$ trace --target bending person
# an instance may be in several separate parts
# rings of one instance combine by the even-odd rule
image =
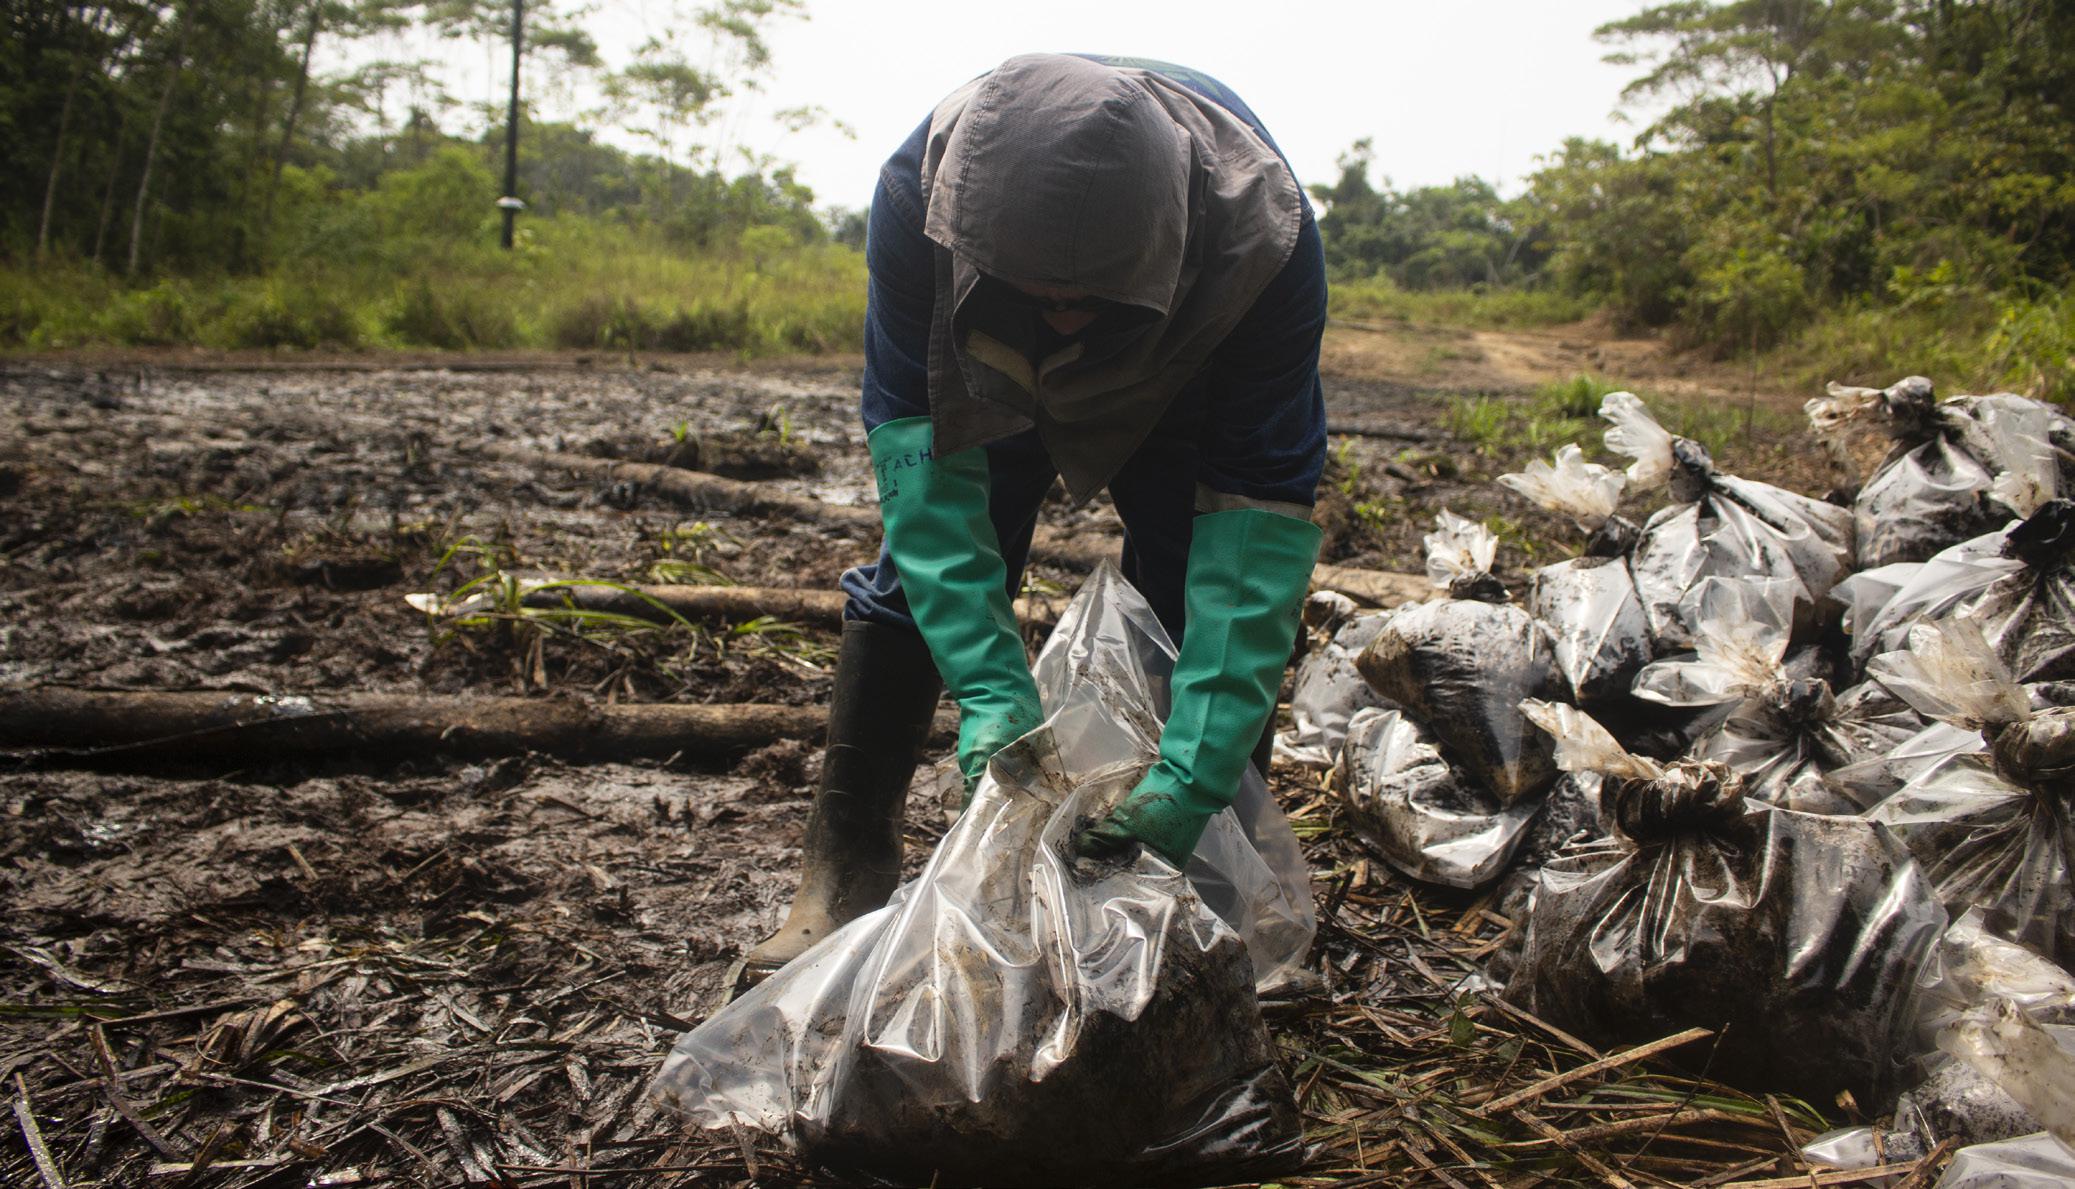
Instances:
[[[992,754],[1041,722],[1039,699],[1012,609],[1041,503],[1057,478],[1077,503],[1107,487],[1124,525],[1123,570],[1180,645],[1159,758],[1128,798],[1077,842],[1091,852],[1145,845],[1183,866],[1211,816],[1230,802],[1272,714],[1321,536],[1309,518],[1326,451],[1318,360],[1327,293],[1318,230],[1290,169],[1249,109],[1214,79],[1168,64],[1124,59],[1032,54],[1015,58],[948,96],[885,164],[871,205],[862,411],[879,488],[884,540],[878,560],[843,575],[847,600],[822,783],[807,826],[803,879],[785,924],[746,957],[738,990],[777,969],[846,922],[884,904],[898,882],[905,794],[943,681],[961,710],[957,757],[970,793]]]

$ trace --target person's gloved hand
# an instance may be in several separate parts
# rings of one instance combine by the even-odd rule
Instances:
[[[969,800],[992,755],[1043,721],[1043,712],[1008,595],[1006,567],[988,510],[989,476],[986,452],[975,448],[940,458],[934,455],[932,423],[924,416],[883,423],[867,436],[877,475],[886,542],[914,619],[961,714],[958,760]]]
[[[1210,818],[1229,801],[1212,804],[1205,799],[1192,798],[1186,790],[1162,788],[1142,782],[1120,805],[1101,821],[1080,832],[1074,839],[1075,852],[1083,857],[1112,858],[1125,854],[1141,844],[1150,847],[1178,868],[1184,868]]]
[[[1040,724],[1044,716],[1032,685],[1027,701],[1012,690],[1006,694],[988,693],[960,703],[961,716],[957,754],[959,767],[964,778],[964,792],[960,808],[970,804],[980,779],[995,754]]]
[[[1251,506],[1200,515],[1194,520],[1187,575],[1187,627],[1171,682],[1173,708],[1163,729],[1158,760],[1113,812],[1074,838],[1076,852],[1088,856],[1113,856],[1140,842],[1184,868],[1210,818],[1231,802],[1249,758],[1274,707],[1283,668],[1289,659],[1321,534],[1309,521]]]

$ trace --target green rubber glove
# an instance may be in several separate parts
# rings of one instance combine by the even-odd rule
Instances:
[[[988,511],[989,473],[985,451],[975,448],[942,458],[934,457],[932,424],[926,416],[885,422],[868,434],[868,447],[876,471],[884,532],[913,616],[961,713],[958,758],[969,798],[992,755],[1043,722],[1043,713],[1006,588],[1006,568]]]
[[[1274,708],[1283,670],[1289,660],[1322,534],[1311,522],[1258,508],[1239,508],[1196,516],[1188,556],[1185,634],[1171,681],[1172,710],[1163,729],[1158,760],[1114,812],[1078,837],[1075,848],[1083,855],[1113,855],[1142,842],[1179,867],[1185,866],[1210,818],[1231,802],[1252,752]]]

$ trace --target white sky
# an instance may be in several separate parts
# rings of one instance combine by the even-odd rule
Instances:
[[[1608,48],[1590,38],[1594,27],[1645,8],[1645,0],[1065,0],[1010,4],[955,0],[808,0],[808,19],[782,21],[769,34],[775,67],[762,95],[728,122],[726,134],[744,146],[793,163],[821,205],[866,206],[879,164],[945,93],[1014,54],[1037,51],[1117,53],[1179,62],[1220,78],[1254,108],[1306,184],[1334,180],[1336,158],[1365,135],[1374,141],[1372,180],[1404,188],[1476,173],[1509,192],[1570,134],[1629,141],[1637,127],[1613,116],[1621,86],[1640,71],[1599,61]],[[603,0],[585,25],[615,66],[671,16],[672,0]],[[503,91],[503,46],[478,45],[452,56],[456,96],[473,103]],[[856,130],[852,141],[825,127],[788,135],[769,120],[769,112],[819,104]],[[574,105],[566,95],[548,111],[566,117]]]

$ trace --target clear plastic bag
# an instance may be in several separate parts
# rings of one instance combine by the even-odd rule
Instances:
[[[1607,447],[1636,459],[1628,474],[1637,486],[1661,477],[1670,483],[1673,502],[1646,521],[1629,564],[1659,654],[1693,646],[1692,623],[1685,613],[1687,593],[1705,577],[1772,578],[1794,582],[1797,605],[1812,618],[1833,586],[1850,571],[1853,556],[1851,511],[1771,486],[1717,473],[1701,445],[1663,431],[1631,394],[1617,393],[1605,397],[1601,413],[1615,425],[1606,434]]]
[[[1584,556],[1535,570],[1528,600],[1529,612],[1546,627],[1558,666],[1579,703],[1595,702],[1623,695],[1637,670],[1650,659],[1649,627],[1625,560],[1639,530],[1614,515],[1627,479],[1623,473],[1585,460],[1577,444],[1560,447],[1550,463],[1534,459],[1520,472],[1499,475],[1498,482],[1547,511],[1568,517],[1591,537]]]
[[[1433,736],[1402,712],[1367,708],[1357,713],[1350,724],[1337,775],[1339,789],[1354,830],[1396,870],[1414,879],[1461,889],[1479,888],[1498,878],[1523,842],[1539,807],[1526,801],[1503,806],[1451,763]]]
[[[1853,660],[1861,667],[1875,655],[1907,648],[1908,629],[1921,620],[1943,616],[2002,579],[2022,572],[2022,563],[2003,554],[2009,526],[1947,548],[1912,570],[1890,570],[1901,582],[1885,600],[1877,597],[1885,582],[1864,592],[1854,603],[1851,623]],[[1857,575],[1850,581],[1872,583],[1867,575]]]
[[[1602,805],[1620,835],[1605,845],[1566,851],[1541,868],[1521,958],[1506,994],[1541,1018],[1595,1043],[1642,1042],[1691,1025],[1718,1029],[1718,1040],[1704,1051],[1710,1074],[1735,1084],[1794,1092],[1822,1102],[1847,1089],[1865,1101],[1878,1098],[1910,1026],[1916,971],[1945,926],[1945,915],[1915,862],[1883,827],[1854,818],[1804,814],[1747,801],[1733,772],[1713,761],[1679,761],[1667,766],[1629,755],[1587,716],[1571,707],[1531,704],[1524,711],[1560,736],[1559,762],[1567,771],[1590,770],[1604,774]]]
[[[2075,1152],[2048,1134],[2042,1133],[2005,1141],[1962,1148],[1953,1157],[1933,1189],[2064,1189],[2075,1181]]]
[[[1905,648],[1908,632],[1915,623],[1958,616],[1978,622],[2019,681],[2030,683],[2075,679],[2075,572],[2069,567],[2075,548],[2075,501],[2054,500],[2042,505],[2028,518],[1943,551],[1923,566],[1868,622],[1865,631],[1854,630],[1853,655],[1861,665],[1876,654]]]
[[[1529,598],[1529,611],[1546,629],[1557,665],[1579,704],[1591,704],[1622,696],[1652,655],[1649,624],[1624,557],[1585,557],[1546,566],[1534,572]]]
[[[2075,956],[2075,899],[2070,890],[2071,855],[2075,855],[2075,821],[2068,820],[2069,771],[2075,766],[2075,708],[2034,709],[2026,692],[2013,681],[1978,624],[1965,618],[1919,624],[1911,633],[1911,650],[1877,657],[1868,672],[1921,712],[1962,731],[1977,731],[1987,747],[1948,755],[1925,765],[1895,792],[1866,811],[1866,818],[1889,825],[1920,858],[1945,902],[1956,911],[1978,905],[1996,930],[2062,964]]]
[[[2020,1105],[2036,1125],[2066,1144],[2075,1145],[2075,1051],[2070,1051],[2072,1029],[2043,1025],[2012,1000],[1998,998],[1961,1017],[1939,1034],[1939,1049],[1967,1065]]]
[[[1787,654],[1794,613],[1794,586],[1781,580],[1728,580],[1709,577],[1690,591],[1696,650],[1692,657],[1657,661],[1640,672],[1633,687],[1637,697],[1676,707],[1724,707],[1727,717],[1695,743],[1691,755],[1718,761],[1740,774],[1746,795],[1774,805],[1811,813],[1856,814],[1866,807],[1827,780],[1828,773],[1882,756],[1923,728],[1924,720],[1877,685],[1864,685],[1837,697],[1826,680],[1798,675]]]
[[[1984,1004],[1998,999],[2013,1002],[2044,1024],[2075,1025],[2075,976],[2028,948],[1995,935],[1985,927],[1980,909],[1970,909],[1954,919],[1920,976],[1919,1042],[1927,1049],[1935,1045],[1939,1033]]]
[[[1613,517],[1627,480],[1623,473],[1585,460],[1580,446],[1568,443],[1555,453],[1550,463],[1532,459],[1521,472],[1501,474],[1496,481],[1550,512],[1568,517],[1587,533],[1595,533]]]
[[[2070,1030],[2065,1027],[2075,1009],[2075,978],[2038,955],[1985,930],[1979,911],[1969,911],[1953,922],[1920,971],[1917,1046],[1928,1055],[1922,1079],[1898,1098],[1891,1125],[1859,1128],[1823,1136],[1803,1149],[1806,1159],[1855,1169],[1921,1157],[1946,1140],[1968,1146],[2030,1135],[2041,1128],[2041,1119],[2009,1092],[2008,1080],[2036,1082],[2036,1060],[2023,1070],[1991,1026],[1983,1036],[1983,1023],[1995,1021],[2002,1005],[2021,1011],[2035,1024],[2052,1026],[2064,1047]],[[2065,1073],[2070,1055],[2056,1052],[2048,1062]],[[1951,1054],[1964,1050],[1972,1055],[1965,1060]]]
[[[1143,600],[1107,566],[1083,586],[1034,668],[1049,716],[1045,724],[995,757],[973,800],[920,874],[885,908],[854,921],[679,1040],[653,1091],[701,1128],[749,1127],[789,1136],[807,1161],[898,1183],[1064,1184],[1213,1177],[1242,1180],[1301,1158],[1301,1122],[1259,1018],[1255,982],[1274,983],[1301,962],[1313,931],[1308,880],[1289,826],[1253,779],[1236,809],[1214,817],[1185,876],[1149,851],[1109,863],[1071,859],[1070,833],[1125,796],[1154,755],[1173,651]]]
[[[1408,710],[1441,740],[1459,763],[1504,804],[1511,804],[1547,788],[1556,778],[1549,739],[1522,719],[1518,707],[1521,699],[1562,697],[1568,691],[1544,627],[1523,609],[1503,602],[1506,593],[1488,571],[1496,540],[1485,530],[1443,511],[1440,531],[1428,537],[1429,572],[1456,597],[1398,608],[1356,660],[1360,673],[1383,698]]]
[[[1276,756],[1291,762],[1319,767],[1336,765],[1352,716],[1363,709],[1388,705],[1361,676],[1354,661],[1381,629],[1388,613],[1360,613],[1345,596],[1323,591],[1313,594],[1306,602],[1304,617],[1314,643],[1297,666],[1290,703],[1291,730],[1277,735]]]
[[[1830,436],[1847,424],[1875,423],[1894,443],[1858,491],[1853,508],[1858,566],[1864,570],[1899,562],[1919,562],[1948,547],[1993,529],[2008,513],[1988,502],[1996,478],[1993,467],[1968,441],[1977,428],[1960,404],[1935,401],[1931,380],[1912,375],[1883,390],[1829,384],[1827,397],[1809,401],[1805,407],[1819,435]]]

